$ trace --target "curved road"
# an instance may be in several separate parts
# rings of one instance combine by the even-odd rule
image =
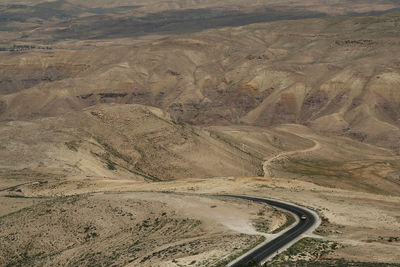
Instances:
[[[232,263],[228,265],[234,267],[245,266],[251,263],[260,263],[291,242],[307,231],[313,226],[317,223],[317,221],[313,214],[308,209],[304,208],[294,205],[274,200],[249,196],[235,195],[224,194],[218,196],[231,197],[245,199],[257,202],[267,203],[268,204],[275,207],[286,210],[296,215],[299,219],[296,225],[274,239],[262,245],[246,254],[238,259]],[[301,220],[300,217],[305,214],[307,218],[305,220]]]

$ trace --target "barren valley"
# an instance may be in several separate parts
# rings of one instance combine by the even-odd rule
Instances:
[[[312,209],[324,220],[319,227],[266,263],[270,266],[398,266],[400,262],[400,19],[399,1],[240,1],[142,1],[128,0],[112,1],[92,0],[84,3],[80,1],[2,0],[0,11],[0,266],[224,266],[267,239],[271,240],[295,222],[294,215],[265,204],[219,196],[223,194],[249,195],[286,201]]]

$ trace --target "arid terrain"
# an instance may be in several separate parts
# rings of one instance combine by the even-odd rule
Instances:
[[[326,219],[315,231],[269,262],[273,266],[399,266],[400,256],[400,2],[393,0],[318,1],[232,0],[226,1],[204,0],[143,1],[3,0],[0,4],[0,266],[223,266],[266,239],[271,239],[293,222],[292,215],[263,204],[217,196],[228,193],[274,198],[309,207]]]

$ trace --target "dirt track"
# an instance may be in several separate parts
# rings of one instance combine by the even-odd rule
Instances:
[[[296,134],[297,136],[311,140],[314,144],[312,147],[304,149],[292,151],[288,151],[282,152],[264,162],[263,165],[264,177],[269,178],[274,177],[273,173],[270,166],[274,163],[273,162],[279,159],[285,159],[285,157],[296,154],[311,152],[321,148],[321,144],[316,140],[311,137],[310,135]]]

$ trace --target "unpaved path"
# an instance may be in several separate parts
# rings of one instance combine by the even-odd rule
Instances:
[[[264,162],[263,165],[264,177],[268,178],[272,178],[273,174],[270,165],[271,167],[272,162],[280,158],[299,153],[305,153],[314,151],[318,149],[320,149],[321,145],[318,141],[314,139],[309,135],[304,135],[296,134],[299,136],[310,140],[314,142],[314,146],[311,147],[306,149],[291,151],[287,151],[280,153]]]

